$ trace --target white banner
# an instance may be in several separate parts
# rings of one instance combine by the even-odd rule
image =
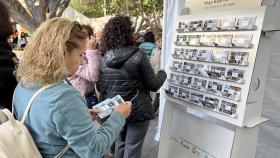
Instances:
[[[261,6],[261,4],[262,0],[187,0],[186,5],[187,8],[189,8],[190,14],[194,14],[203,12],[207,11],[211,11],[221,9],[230,9],[239,8],[254,7]]]

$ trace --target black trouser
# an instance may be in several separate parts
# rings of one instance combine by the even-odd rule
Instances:
[[[115,154],[115,158],[140,158],[143,146],[144,140],[145,137],[149,126],[150,121],[149,120],[147,121],[136,123],[126,123],[125,127],[124,127],[116,141]]]

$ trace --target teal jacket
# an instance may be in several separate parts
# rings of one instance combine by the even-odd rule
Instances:
[[[125,123],[125,119],[122,114],[118,112],[114,112],[111,116],[99,129],[94,125],[89,112],[88,111],[85,101],[78,91],[71,86],[60,82],[58,84],[44,91],[34,100],[28,116],[25,122],[26,126],[30,132],[40,152],[44,158],[52,158],[56,155],[68,144],[71,147],[63,157],[68,158],[100,158],[109,148],[118,135]],[[15,88],[14,97],[15,114],[19,121],[22,117],[30,97],[41,87],[25,88],[20,85]]]
[[[139,48],[144,50],[146,55],[150,58],[153,50],[154,48],[155,50],[156,46],[154,43],[149,42],[145,42],[141,44],[140,43]]]

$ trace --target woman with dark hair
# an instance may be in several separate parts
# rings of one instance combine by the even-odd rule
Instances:
[[[132,109],[130,117],[127,119],[126,124],[116,141],[115,158],[140,158],[142,150],[145,135],[149,126],[149,121],[153,116],[153,109],[150,95],[150,91],[157,91],[162,86],[166,79],[166,75],[165,71],[161,70],[156,74],[155,73],[145,53],[145,52],[133,45],[133,34],[134,30],[132,27],[132,23],[129,17],[118,15],[110,19],[104,28],[101,43],[101,50],[104,54],[101,66],[100,79],[97,86],[103,100],[110,98],[118,94],[122,96],[125,101],[132,101]]]
[[[12,49],[7,40],[8,40],[9,36],[13,34],[13,29],[12,25],[10,21],[10,18],[8,10],[1,0],[0,2],[0,28],[1,26],[0,33],[0,108],[7,108],[11,110],[13,92],[17,84],[17,82],[14,75],[15,68],[15,64],[13,58],[15,58],[15,56],[12,51]]]
[[[157,48],[156,47],[155,42],[155,37],[153,33],[154,32],[147,32],[144,36],[144,41],[143,43],[139,45],[139,48],[143,49],[148,57],[150,58],[152,54],[153,49]]]
[[[94,36],[94,32],[91,26],[89,25],[83,24],[85,25],[82,25],[80,26],[86,30],[88,34],[88,38],[91,38],[91,36]]]

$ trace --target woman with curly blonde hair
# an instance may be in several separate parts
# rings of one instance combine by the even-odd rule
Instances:
[[[100,157],[106,152],[121,130],[125,123],[125,119],[130,115],[131,103],[127,102],[120,106],[102,126],[98,129],[93,125],[92,118],[97,115],[92,111],[88,111],[85,101],[79,92],[73,87],[64,83],[65,77],[74,74],[77,70],[80,64],[82,53],[86,47],[87,32],[76,22],[72,22],[62,18],[53,18],[43,23],[39,28],[25,50],[24,55],[17,72],[17,78],[19,82],[14,93],[15,116],[20,120],[23,116],[27,104],[32,95],[39,89],[46,85],[53,85],[39,94],[34,101],[27,117],[25,124],[29,130],[43,157],[53,157],[59,153],[68,143],[71,149],[66,152],[65,157],[71,157],[94,158]]]

